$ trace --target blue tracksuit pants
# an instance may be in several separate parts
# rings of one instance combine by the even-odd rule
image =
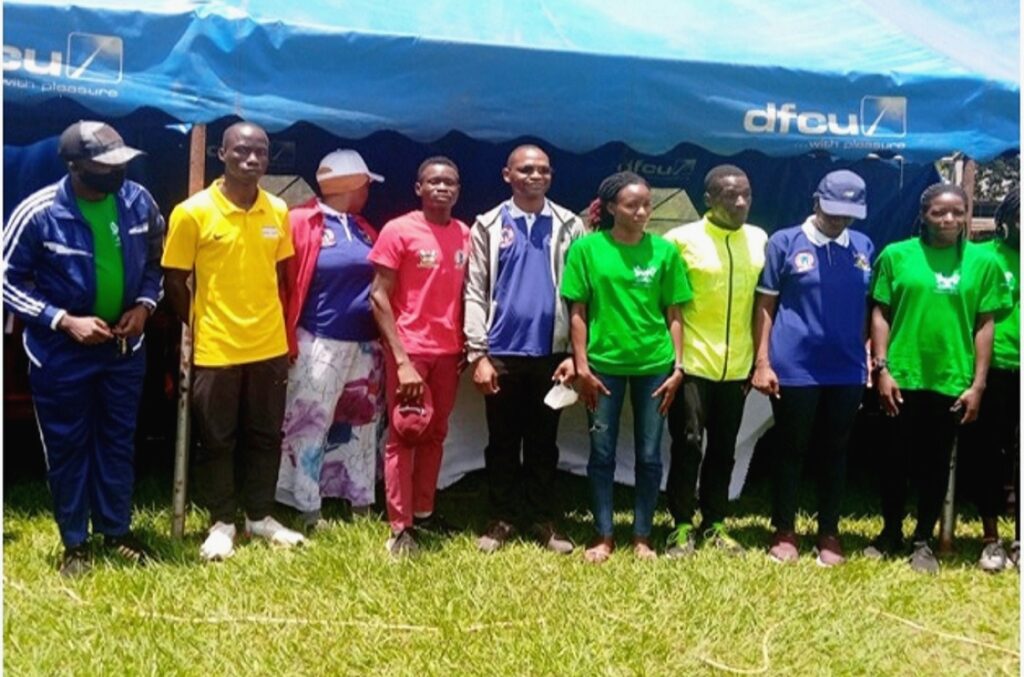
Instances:
[[[30,365],[30,384],[46,460],[48,480],[54,503],[54,515],[65,547],[76,547],[88,538],[88,524],[91,517],[94,532],[110,536],[121,536],[130,529],[132,492],[134,483],[134,438],[146,364],[144,347],[126,355],[118,354],[116,341],[93,346],[75,345],[64,351],[53,351],[42,366]]]

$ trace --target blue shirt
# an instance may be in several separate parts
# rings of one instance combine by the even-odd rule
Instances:
[[[557,296],[551,270],[551,243],[553,216],[548,206],[537,215],[523,213],[510,200],[501,210],[502,227],[498,260],[498,270],[494,293],[495,309],[488,337],[488,353],[499,356],[546,356],[551,354]]]
[[[777,296],[778,303],[770,338],[769,360],[782,386],[854,385],[866,383],[866,313],[874,248],[870,239],[862,233],[846,229],[837,239],[829,239],[816,228],[811,217],[804,224],[777,231],[768,240],[765,265],[757,287],[758,292]]]
[[[355,341],[368,341],[378,338],[377,328],[373,319],[369,296],[374,271],[372,263],[367,258],[372,246],[367,235],[344,215],[324,209],[324,230],[314,272],[298,323],[301,327],[317,336],[336,340]]]

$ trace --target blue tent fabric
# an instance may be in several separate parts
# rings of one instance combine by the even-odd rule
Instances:
[[[106,117],[121,117],[147,105],[185,123],[211,122],[234,114],[278,132],[301,120],[343,138],[360,139],[379,131],[393,131],[421,144],[435,142],[454,130],[481,142],[499,143],[534,135],[567,152],[585,153],[617,141],[644,155],[662,155],[688,142],[720,156],[755,150],[775,157],[819,151],[853,162],[872,152],[925,163],[957,149],[982,160],[1019,146],[1019,8],[1014,0],[992,0],[980,7],[961,0],[888,2],[873,0],[822,3],[817,0],[720,0],[712,5],[661,0],[610,3],[592,0],[506,0],[468,5],[458,0],[425,2],[410,0],[283,3],[255,0],[242,3],[155,1],[142,10],[130,0],[88,0],[71,5],[24,0],[4,3],[4,99],[20,105],[40,105],[65,96]]]

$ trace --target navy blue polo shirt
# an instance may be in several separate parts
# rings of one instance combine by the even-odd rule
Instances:
[[[777,309],[771,333],[769,359],[782,386],[852,385],[865,384],[867,375],[865,351],[867,304],[874,250],[871,240],[862,233],[848,229],[835,239],[829,239],[816,228],[811,217],[804,224],[777,231],[768,240],[765,264],[756,291],[778,297]]]
[[[488,337],[488,352],[497,356],[546,356],[551,354],[557,296],[551,266],[551,243],[554,217],[548,205],[538,214],[527,214],[508,201],[500,211],[501,225],[497,275],[494,292],[494,313]]]

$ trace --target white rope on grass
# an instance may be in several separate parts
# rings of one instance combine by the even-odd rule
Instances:
[[[899,616],[879,609],[871,609],[880,615],[899,622],[916,630],[956,641],[990,649],[1020,658],[1020,654],[1017,650],[1010,649],[991,643],[974,639],[970,637],[950,633],[938,630],[931,629],[908,619]]]
[[[118,610],[121,614],[140,618],[192,624],[241,624],[245,623],[287,625],[330,625],[379,630],[390,630],[414,632],[440,632],[439,628],[429,626],[383,623],[375,621],[348,621],[332,619],[311,619],[252,615],[238,616],[189,617],[157,612],[134,612],[126,610]]]
[[[769,628],[765,633],[762,642],[762,657],[763,665],[757,668],[736,668],[702,655],[698,657],[704,663],[718,669],[736,674],[747,674],[749,675],[766,673],[770,667],[770,662],[768,654],[768,648],[769,638],[771,634],[778,625]]]

